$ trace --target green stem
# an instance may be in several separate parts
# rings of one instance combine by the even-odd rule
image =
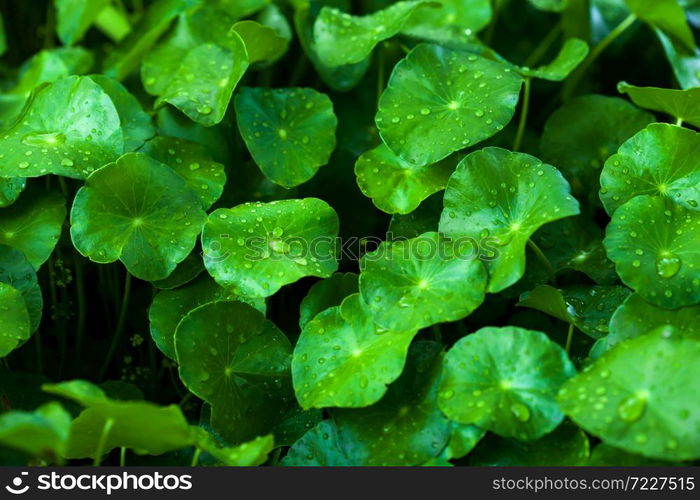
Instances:
[[[684,122],[685,121],[681,118],[677,118],[676,124],[677,126],[682,127]]]
[[[201,448],[197,447],[195,450],[191,463],[191,467],[194,467],[198,465],[200,457],[202,452]]]
[[[120,461],[119,463],[120,467],[125,467],[126,457],[126,452],[127,448],[122,446],[120,449]]]
[[[569,323],[569,325],[566,342],[565,346],[565,350],[567,354],[571,351],[570,350],[572,342],[574,329],[574,323],[572,322],[573,323]]]
[[[491,45],[495,31],[495,26],[496,26],[501,9],[501,5],[504,0],[494,0],[493,5],[493,10],[491,22],[485,37],[485,44],[489,46]]]
[[[541,60],[562,31],[562,25],[559,21],[540,42],[526,60],[524,66],[531,68]]]
[[[592,49],[588,56],[567,82],[564,87],[563,92],[564,100],[568,100],[573,94],[579,84],[582,77],[607,47],[611,44],[635,22],[637,18],[634,14],[631,14],[619,24],[604,38]]]
[[[47,19],[45,27],[44,38],[44,42],[43,44],[45,49],[53,48],[54,42],[54,35],[56,19],[54,2],[48,2],[47,11]]]
[[[532,250],[543,265],[547,273],[551,284],[556,284],[556,280],[555,271],[550,261],[538,246],[530,239],[529,239],[527,243],[531,250]]]
[[[76,286],[78,303],[78,320],[75,345],[75,357],[76,371],[80,370],[82,363],[82,354],[83,342],[86,324],[87,310],[87,304],[84,279],[83,265],[79,258],[76,254],[74,257]]]
[[[442,343],[442,335],[440,329],[438,325],[432,325],[432,330],[435,341]]]
[[[101,433],[98,442],[96,453],[94,457],[93,466],[99,467],[101,462],[105,447],[107,438],[115,421],[111,418],[108,418],[105,422]]]
[[[526,126],[529,111],[531,88],[531,78],[527,77],[524,80],[524,85],[523,98],[520,116],[519,123],[513,147],[513,152],[516,152],[520,149]]]
[[[126,317],[130,298],[131,286],[131,275],[127,270],[126,272],[123,295],[121,303],[121,307],[116,328],[106,357],[101,368],[98,376],[98,380],[101,380],[104,376],[115,354],[124,330]]]
[[[378,105],[385,86],[385,58],[384,47],[380,44],[377,54],[377,75],[377,105]]]

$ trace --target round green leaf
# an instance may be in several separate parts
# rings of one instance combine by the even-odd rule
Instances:
[[[49,258],[59,239],[66,214],[65,198],[56,192],[44,192],[39,189],[33,189],[25,192],[16,203],[7,208],[0,210],[0,244],[5,244],[22,251],[34,268],[38,269]]]
[[[527,77],[543,79],[553,81],[562,81],[582,63],[588,54],[589,50],[588,44],[584,41],[577,38],[569,38],[565,42],[554,60],[549,64],[533,69],[525,67],[520,68],[522,74]]]
[[[449,42],[453,40],[463,40],[488,25],[492,15],[492,9],[490,0],[439,0],[435,2],[442,6],[438,9],[422,9],[409,19],[402,30],[402,34],[437,42]]]
[[[623,144],[615,155],[611,156],[606,163],[600,178],[601,186],[600,197],[607,212],[611,214],[629,200],[639,195],[661,195],[691,210],[700,210],[700,134],[691,130],[672,125],[656,123],[639,132]]]
[[[181,379],[188,389],[212,406],[211,426],[225,439],[234,444],[246,441],[269,431],[281,418],[287,403],[289,388],[289,366],[292,348],[284,334],[258,311],[246,304],[239,302],[214,302],[202,306],[192,311],[180,322],[175,335],[175,343]]]
[[[558,400],[563,411],[588,432],[599,437],[606,443],[647,457],[671,460],[697,459],[700,455],[700,434],[696,431],[700,425],[700,389],[697,383],[700,360],[700,341],[679,335],[670,328],[664,327],[653,332],[621,343],[605,354],[588,369],[572,379],[561,388]]]
[[[451,238],[470,238],[482,245],[487,241],[495,245],[494,256],[485,262],[490,274],[488,292],[498,292],[518,281],[523,275],[525,268],[525,248],[528,240],[539,227],[549,222],[580,213],[578,203],[570,194],[570,188],[558,170],[527,154],[515,153],[499,148],[486,148],[472,153],[461,161],[448,183],[445,193],[444,206],[440,222],[439,230]]]
[[[388,384],[394,381],[402,372],[410,343],[417,330],[400,332],[387,330],[376,325],[360,298],[359,294],[353,294],[345,299],[341,305],[330,308],[316,316],[302,331],[295,349],[292,364],[293,383],[297,399],[303,408],[342,407],[364,407],[375,403],[385,394]]]
[[[215,283],[208,275],[204,275],[185,287],[161,292],[156,295],[149,310],[150,331],[153,339],[161,351],[173,360],[177,360],[175,349],[175,332],[178,324],[192,310],[207,303],[222,300],[235,300],[235,296]],[[258,300],[256,304],[250,304],[264,313],[265,306],[264,301]]]
[[[241,38],[246,46],[248,57],[250,63],[270,63],[275,61],[281,57],[286,51],[289,43],[289,39],[280,35],[276,29],[254,21],[246,20],[235,23],[232,28]]]
[[[693,88],[684,90],[660,88],[656,87],[639,87],[622,82],[618,83],[618,92],[628,94],[630,98],[637,106],[655,111],[666,113],[676,118],[689,123],[695,126],[700,126],[700,106],[698,102],[700,99],[700,88]]]
[[[108,94],[89,77],[72,76],[57,81],[39,90],[18,122],[0,137],[0,149],[3,155],[0,165],[0,176],[33,177],[53,174],[80,179],[87,177],[91,172],[116,159],[124,151],[124,138],[118,113]]]
[[[83,255],[98,263],[107,263],[121,260],[132,275],[142,279],[152,281],[166,278],[194,247],[196,239],[206,218],[199,199],[189,188],[184,179],[167,166],[141,153],[129,153],[92,174],[77,194],[71,212],[71,235],[75,248]]]
[[[637,196],[616,210],[606,232],[604,243],[609,257],[616,265],[616,269],[623,282],[638,293],[643,298],[661,307],[672,308],[697,304],[700,300],[700,248],[696,242],[700,229],[700,212],[688,210],[661,197],[647,196]]]
[[[198,144],[182,139],[158,136],[147,143],[140,152],[147,154],[162,163],[169,166],[185,179],[188,185],[199,197],[202,203],[202,208],[206,210],[219,199],[223,191],[226,180],[224,165],[213,160],[206,148]]]
[[[4,357],[16,348],[19,343],[29,338],[30,334],[30,329],[29,316],[24,299],[21,292],[10,285],[0,281],[0,316],[0,357]]]
[[[305,182],[315,175],[319,168],[327,163],[336,145],[335,133],[337,122],[330,99],[324,94],[308,88],[295,88],[275,89],[243,87],[234,100],[238,125],[242,136],[253,158],[263,172],[272,182],[288,188],[296,186]]]
[[[611,319],[609,327],[609,334],[606,339],[608,349],[629,338],[635,338],[665,325],[670,325],[675,329],[677,334],[696,338],[700,338],[700,326],[697,320],[700,315],[700,305],[691,306],[672,310],[664,309],[647,302],[637,294],[631,294],[615,312]]]
[[[434,231],[410,240],[382,243],[376,251],[366,254],[361,261],[362,271],[359,281],[361,296],[379,325],[392,330],[406,330],[414,328],[421,328],[442,322],[459,320],[467,316],[484,301],[487,276],[484,266],[473,253],[474,249],[469,242],[463,248],[460,243],[444,238]]]
[[[186,259],[179,263],[173,272],[165,279],[151,282],[157,289],[164,290],[171,290],[185,285],[201,274],[204,270],[204,265],[200,251],[195,247],[193,251]]]
[[[317,409],[303,410],[295,404],[286,413],[280,422],[274,428],[275,443],[279,446],[291,446],[303,436],[310,429],[319,423],[323,418],[323,411]]]
[[[449,419],[464,423],[471,423],[504,437],[515,437],[521,440],[531,440],[539,438],[555,429],[564,418],[555,401],[560,386],[575,373],[575,369],[562,348],[553,342],[543,333],[514,327],[486,327],[459,340],[448,352],[445,358],[445,368],[438,401],[442,410]]]
[[[336,273],[330,277],[314,284],[302,301],[300,307],[300,314],[299,325],[301,329],[319,313],[331,307],[339,306],[346,297],[354,293],[358,292],[358,275],[351,273]]]
[[[374,466],[406,466],[419,465],[438,455],[448,441],[451,429],[449,421],[443,416],[437,405],[437,395],[442,367],[442,345],[434,342],[417,342],[411,346],[404,372],[389,388],[384,397],[377,403],[367,408],[338,410],[332,414],[338,429],[339,440],[347,455],[351,457],[355,465]]]
[[[512,119],[523,78],[505,64],[483,58],[477,55],[445,49],[436,45],[420,44],[395,66],[386,89],[380,99],[376,122],[381,136],[387,146],[404,159],[416,165],[425,165],[437,162],[453,152],[475,144],[496,134]]]
[[[314,41],[319,59],[323,64],[332,67],[358,63],[367,58],[378,43],[392,37],[398,33],[417,8],[425,6],[434,7],[431,2],[418,0],[416,1],[398,1],[381,10],[364,16],[354,16],[332,7],[323,7],[315,20],[313,30]]]
[[[37,330],[41,321],[43,304],[43,300],[41,290],[38,283],[38,279],[35,271],[22,252],[16,249],[0,244],[0,283],[5,283],[20,291],[24,299],[26,308],[29,315],[30,327],[30,333]]]
[[[551,114],[545,125],[540,146],[544,160],[559,167],[572,186],[574,194],[583,194],[593,199],[599,185],[600,170],[608,157],[618,149],[622,143],[653,121],[653,117],[621,99],[599,95],[587,95],[573,99]]]
[[[334,251],[339,222],[335,211],[323,201],[313,198],[292,200],[284,200],[267,203],[246,203],[230,209],[220,209],[210,214],[202,232],[202,243],[206,268],[219,284],[239,295],[251,297],[266,297],[275,293],[283,286],[306,276],[328,277],[338,269]]]
[[[124,139],[124,147],[126,152],[133,151],[141,147],[143,143],[155,135],[155,129],[152,124],[150,116],[144,110],[137,98],[132,94],[119,82],[103,75],[91,75],[90,78],[104,90],[110,98],[115,107],[120,118]]]
[[[448,179],[454,168],[453,162],[443,161],[434,165],[418,166],[412,164],[395,155],[386,145],[382,144],[360,156],[355,165],[355,171],[358,185],[364,194],[372,199],[373,203],[380,209],[388,213],[409,213],[416,209],[423,200],[432,194],[445,188]]]
[[[9,206],[14,203],[24,189],[26,184],[26,179],[17,177],[10,177],[8,178],[0,177],[0,208]]]

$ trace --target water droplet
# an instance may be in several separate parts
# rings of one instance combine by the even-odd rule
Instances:
[[[511,406],[510,410],[517,420],[522,422],[526,422],[531,418],[531,413],[528,407],[520,403],[516,403]]]
[[[676,275],[680,269],[681,265],[681,259],[673,253],[665,251],[667,252],[661,252],[657,258],[656,266],[658,275],[663,278],[669,279]]]
[[[630,423],[639,420],[643,414],[646,408],[646,397],[635,394],[623,400],[617,408],[617,413],[622,420]]]

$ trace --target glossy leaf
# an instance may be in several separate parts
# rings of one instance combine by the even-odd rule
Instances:
[[[20,250],[0,244],[0,282],[8,284],[19,291],[24,299],[25,305],[29,315],[30,329],[30,333],[37,330],[41,321],[43,304],[42,293],[40,288],[35,270]]]
[[[26,184],[26,179],[17,177],[11,177],[9,178],[0,178],[0,208],[6,207],[15,202],[24,189]]]
[[[695,88],[693,89],[682,90],[653,87],[639,87],[622,82],[618,86],[618,91],[629,95],[631,100],[638,106],[643,108],[668,114],[678,119],[689,123],[695,126],[700,126],[700,105],[697,104],[700,97],[700,89]]]
[[[279,34],[274,28],[250,20],[246,20],[235,23],[232,28],[240,37],[243,41],[247,49],[248,59],[251,64],[258,63],[271,63],[283,56],[287,49],[289,43],[289,39]]]
[[[311,429],[292,446],[283,460],[282,465],[288,466],[327,467],[348,466],[353,464],[338,443],[337,428],[331,420],[324,420]]]
[[[54,0],[56,11],[57,24],[56,28],[57,34],[62,43],[66,45],[71,45],[79,41],[103,9],[110,4],[109,0]]]
[[[439,0],[435,3],[441,4],[441,8],[422,9],[409,18],[402,30],[402,34],[404,34],[437,42],[446,42],[469,39],[469,36],[485,27],[492,18],[492,9],[490,0]]]
[[[631,11],[640,19],[654,27],[657,27],[669,36],[681,43],[688,50],[695,50],[695,42],[693,34],[687,22],[685,13],[676,0],[624,0]]]
[[[319,313],[331,307],[339,306],[346,297],[357,292],[358,292],[358,275],[351,273],[336,273],[329,277],[314,284],[302,301],[300,305],[300,313],[299,326],[302,329]]]
[[[455,422],[451,422],[451,432],[450,437],[446,446],[441,453],[440,457],[449,460],[462,458],[472,451],[484,436],[487,432],[474,425],[468,424],[462,424]]]
[[[526,68],[521,68],[522,74],[527,77],[543,79],[553,81],[562,81],[581,64],[588,54],[589,51],[588,44],[584,41],[577,38],[569,38],[565,42],[554,60],[548,64],[534,69]]]

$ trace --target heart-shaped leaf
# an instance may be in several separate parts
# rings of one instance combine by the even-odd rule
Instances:
[[[24,341],[30,337],[30,327],[29,316],[24,298],[19,290],[4,282],[0,282],[0,315],[0,357],[4,357],[16,348],[20,342]]]
[[[324,202],[315,198],[284,200],[267,203],[246,203],[230,209],[220,209],[210,214],[202,232],[202,243],[206,268],[219,284],[239,295],[251,297],[266,297],[275,293],[283,286],[296,281],[305,276],[327,277],[336,271],[335,242],[338,232],[338,218],[334,210]]]
[[[17,123],[0,137],[0,147],[4,155],[0,168],[0,176],[34,177],[52,174],[81,179],[87,177],[91,172],[116,159],[124,151],[124,140],[118,113],[108,94],[89,77],[72,76],[57,81],[39,90]]]
[[[236,31],[232,30],[233,19],[221,10],[207,7],[203,7],[192,13],[180,15],[176,28],[162,43],[147,55],[140,71],[146,92],[159,97],[156,106],[167,102],[179,109],[194,121],[207,127],[222,121],[236,85],[248,68],[249,62],[245,44]]]
[[[471,423],[505,437],[515,437],[521,440],[531,440],[539,438],[556,428],[564,417],[555,400],[559,387],[575,373],[575,369],[562,348],[553,342],[543,333],[515,327],[486,327],[461,339],[446,353],[444,373],[438,401],[441,409],[449,419],[464,423]]]
[[[253,158],[263,172],[271,181],[288,188],[296,186],[305,182],[315,175],[319,168],[327,163],[336,145],[335,133],[337,122],[330,99],[324,94],[308,88],[296,88],[274,89],[244,87],[235,98],[235,106],[239,129]]]
[[[609,257],[616,265],[616,269],[623,282],[638,293],[642,298],[662,307],[673,308],[700,303],[700,281],[697,276],[700,269],[700,248],[697,244],[697,235],[700,228],[700,212],[688,210],[662,197],[646,196],[637,196],[616,210],[606,232],[604,243]]]
[[[289,43],[289,39],[279,34],[277,30],[273,28],[251,20],[246,20],[235,23],[232,28],[240,37],[243,41],[247,49],[248,59],[251,64],[258,63],[270,63],[275,61],[281,57],[286,51]]]
[[[691,130],[667,124],[654,123],[632,137],[621,146],[617,153],[609,158],[601,174],[601,186],[600,197],[609,215],[629,200],[639,195],[661,195],[691,210],[700,211],[700,162],[698,158],[700,151],[700,134]]]
[[[71,415],[58,403],[52,402],[43,405],[32,412],[18,411],[6,411],[0,415],[0,446],[18,450],[32,457],[48,461],[55,461],[64,456],[66,446],[69,436],[69,429],[71,422]]]
[[[169,166],[185,179],[188,185],[199,197],[202,203],[202,208],[206,210],[220,198],[226,182],[226,175],[224,167],[221,163],[213,161],[207,149],[200,145],[186,140],[159,136],[148,142],[140,151]]]
[[[466,317],[483,302],[487,278],[486,271],[470,241],[453,241],[442,237],[435,231],[410,240],[382,243],[376,251],[366,254],[361,261],[362,272],[359,279],[361,296],[378,324],[385,328],[398,331],[424,327],[447,321],[455,321]]]
[[[448,179],[454,168],[454,162],[447,160],[442,161],[434,165],[422,166],[417,166],[404,160],[395,154],[383,143],[359,157],[355,165],[355,171],[358,185],[364,194],[371,198],[376,207],[388,213],[409,213],[416,209],[423,200],[432,194],[445,188]]]
[[[382,41],[392,37],[400,31],[406,22],[418,8],[426,6],[433,7],[431,2],[420,0],[412,1],[399,1],[373,13],[363,16],[354,16],[335,8],[329,7],[322,8],[314,23],[313,34],[317,53],[321,62],[330,67],[359,63],[370,55],[375,46]]]
[[[581,64],[588,54],[589,50],[588,44],[584,41],[577,38],[569,38],[565,42],[554,60],[548,64],[534,69],[524,67],[520,68],[522,74],[527,77],[543,79],[553,81],[562,81]]]
[[[292,365],[293,382],[296,396],[302,408],[345,407],[362,407],[372,405],[385,394],[387,385],[395,380],[402,372],[410,343],[416,331],[389,331],[376,325],[357,293],[345,298],[340,306],[332,307],[319,314],[305,326],[295,347]]]
[[[24,299],[26,309],[29,315],[30,329],[30,333],[37,330],[41,321],[43,304],[43,300],[36,273],[33,267],[26,258],[22,252],[16,249],[0,244],[0,283],[5,283],[18,290]]]
[[[546,223],[579,213],[579,204],[570,194],[569,185],[558,170],[527,154],[515,153],[499,148],[486,148],[472,153],[461,161],[448,183],[445,194],[444,207],[440,221],[440,231],[452,238],[469,238],[483,246],[487,237],[493,248],[494,255],[484,260],[490,275],[488,292],[498,292],[513,284],[522,277],[525,269],[525,248],[529,239],[538,228]]]
[[[258,311],[249,305],[239,302],[212,302],[191,311],[178,325],[175,336],[175,343],[181,378],[187,388],[212,406],[211,426],[225,439],[234,444],[249,440],[270,431],[281,417],[286,406],[289,389],[289,370],[292,348],[284,334]]]
[[[199,199],[187,185],[186,181],[167,166],[141,153],[129,153],[92,174],[77,194],[71,212],[71,235],[74,246],[83,255],[98,263],[107,263],[121,260],[132,275],[142,279],[152,281],[166,278],[194,247],[196,239],[206,218]]]
[[[301,302],[299,325],[301,329],[319,313],[331,307],[339,306],[346,297],[354,293],[358,292],[358,275],[351,273],[336,273],[330,277],[315,283]]]
[[[380,99],[376,122],[381,136],[387,146],[404,159],[416,165],[425,165],[437,162],[453,152],[475,144],[496,134],[512,119],[523,79],[507,65],[472,54],[446,49],[436,45],[420,44],[395,66],[387,86]]]
[[[664,327],[650,333],[621,343],[562,387],[558,400],[563,411],[588,432],[603,439],[607,443],[632,453],[638,453],[647,457],[674,460],[697,459],[700,455],[700,435],[695,431],[700,423],[700,392],[697,381],[700,364],[700,341],[679,335],[670,328]]]

